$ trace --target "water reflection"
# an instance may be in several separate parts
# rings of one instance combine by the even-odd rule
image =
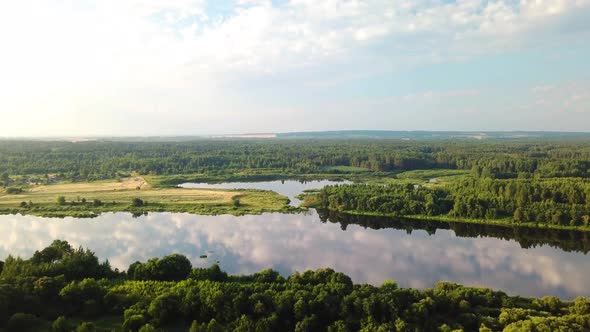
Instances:
[[[299,206],[302,201],[294,197],[307,190],[320,189],[328,185],[341,184],[348,184],[352,182],[348,181],[313,180],[311,181],[299,180],[279,180],[275,181],[245,182],[212,183],[185,183],[180,185],[180,187],[187,188],[223,189],[249,189],[270,190],[276,192],[289,198],[292,206]]]
[[[320,221],[325,222],[339,223],[342,230],[346,230],[349,224],[359,225],[365,228],[377,229],[392,228],[406,231],[409,235],[414,230],[423,230],[432,236],[438,230],[452,230],[459,237],[469,237],[473,238],[484,237],[490,237],[507,240],[515,240],[525,249],[546,245],[570,252],[580,252],[587,254],[590,250],[590,233],[576,231],[545,228],[523,227],[461,223],[453,223],[430,220],[417,220],[398,218],[349,215],[324,211],[319,211]]]
[[[425,288],[440,280],[448,280],[470,285],[480,285],[526,296],[556,295],[566,299],[580,295],[589,296],[586,273],[590,268],[590,262],[582,252],[568,252],[540,243],[525,250],[518,241],[488,237],[478,238],[457,236],[453,230],[437,226],[433,229],[407,231],[407,223],[399,227],[374,229],[366,227],[368,220],[353,222],[332,215],[329,222],[320,222],[320,216],[313,211],[306,215],[267,214],[260,216],[198,216],[186,214],[156,213],[134,218],[129,214],[119,213],[102,215],[93,219],[47,219],[29,216],[0,216],[0,260],[10,253],[28,257],[36,250],[48,245],[53,239],[65,239],[73,244],[91,248],[102,258],[108,258],[114,266],[125,269],[131,262],[176,252],[186,254],[196,266],[206,266],[218,260],[223,269],[231,273],[252,273],[264,268],[273,268],[284,274],[328,266],[348,274],[357,282],[380,284],[387,279],[396,279],[401,286]],[[198,257],[204,254],[209,255],[205,260]]]

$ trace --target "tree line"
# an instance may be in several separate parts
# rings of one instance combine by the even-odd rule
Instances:
[[[419,215],[428,216],[445,216],[484,220],[502,220],[512,223],[531,223],[564,226],[590,226],[590,180],[570,178],[550,179],[509,179],[471,178],[467,177],[442,186],[431,188],[422,185],[404,184],[391,184],[387,185],[365,184],[338,185],[324,187],[318,194],[319,206],[324,209],[339,211],[369,212],[397,216]]]
[[[576,140],[518,141],[490,141],[484,142],[433,140],[411,141],[376,139],[336,140],[201,140],[182,142],[141,142],[95,141],[88,142],[0,141],[0,180],[6,187],[18,175],[26,175],[31,182],[51,181],[51,176],[74,180],[112,179],[131,172],[166,175],[199,173],[213,175],[247,169],[303,174],[323,172],[342,173],[338,166],[356,167],[371,172],[394,172],[407,170],[444,168],[451,169],[472,170],[474,175],[498,179],[515,178],[588,177],[590,168],[590,143]]]
[[[420,331],[428,330],[449,331],[460,329],[471,331],[543,331],[547,330],[582,331],[590,329],[590,299],[577,298],[573,301],[562,301],[554,296],[535,299],[509,296],[502,292],[483,288],[473,288],[447,282],[437,283],[433,288],[422,290],[400,288],[394,281],[386,281],[380,286],[353,283],[349,277],[328,268],[293,274],[286,278],[271,269],[244,276],[230,276],[215,265],[209,268],[193,268],[187,258],[178,254],[132,264],[126,272],[112,269],[107,262],[102,262],[88,249],[74,249],[67,242],[57,240],[28,259],[9,257],[0,267],[0,329],[7,331],[94,331],[101,317],[120,316],[120,331],[154,331],[170,329],[193,331]]]

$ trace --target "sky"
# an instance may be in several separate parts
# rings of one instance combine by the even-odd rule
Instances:
[[[590,131],[590,0],[215,0],[4,0],[0,2],[0,136],[143,136],[200,135],[358,129],[405,130],[452,130],[485,131],[510,130]]]

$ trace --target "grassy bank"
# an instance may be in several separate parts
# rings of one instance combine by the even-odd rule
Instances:
[[[129,212],[133,213],[154,212],[183,212],[197,214],[232,214],[236,215],[251,214],[258,214],[266,212],[292,212],[298,210],[288,205],[289,199],[271,191],[251,190],[226,190],[175,188],[159,188],[152,185],[142,177],[133,177],[117,181],[101,181],[86,183],[70,183],[33,186],[24,189],[22,193],[16,194],[0,193],[0,214],[25,214],[52,217],[72,216],[77,217],[92,217],[104,212]],[[62,197],[62,201],[58,202],[58,197]]]

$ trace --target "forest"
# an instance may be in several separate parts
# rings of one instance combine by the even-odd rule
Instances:
[[[588,228],[590,221],[590,184],[587,180],[566,178],[558,179],[485,179],[472,178],[453,182],[442,187],[431,187],[409,184],[390,184],[386,185],[370,184],[359,184],[328,186],[319,191],[317,203],[321,208],[343,212],[372,213],[395,216],[444,216],[456,219],[483,220],[501,221],[514,224],[529,223],[536,225],[583,227]]]
[[[393,216],[421,217],[561,228],[590,229],[590,144],[586,140],[561,138],[557,139],[488,140],[478,141],[463,139],[402,140],[396,139],[352,139],[348,140],[326,139],[207,139],[183,141],[109,141],[105,140],[78,142],[0,140],[0,183],[4,188],[3,211],[35,213],[58,209],[55,205],[30,208],[29,200],[35,205],[37,196],[27,196],[28,190],[34,186],[116,180],[132,176],[145,178],[154,188],[172,187],[185,182],[252,181],[278,179],[346,179],[354,181],[353,185],[329,187],[321,191],[309,206],[349,213],[379,214]],[[12,203],[11,196],[27,198]],[[44,202],[55,201],[53,197],[41,197]],[[263,211],[264,206],[250,210]]]
[[[172,142],[148,142],[91,141],[83,142],[0,140],[0,181],[7,182],[19,174],[40,181],[55,175],[76,181],[117,178],[123,172],[137,172],[143,175],[211,174],[216,175],[244,170],[275,170],[274,174],[288,175],[321,173],[346,174],[353,171],[384,172],[396,172],[421,169],[448,169],[473,170],[481,177],[498,179],[531,177],[542,178],[568,177],[587,178],[590,174],[590,143],[586,140],[510,140],[492,141],[446,140],[427,140],[411,141],[384,139],[360,139],[348,140],[312,139],[247,140],[219,139]]]
[[[194,268],[187,257],[178,254],[132,263],[126,271],[113,270],[108,261],[101,262],[91,250],[73,247],[65,241],[57,240],[28,259],[10,256],[0,266],[0,330],[9,332],[16,331],[302,331],[556,331],[584,331],[590,329],[590,299],[579,297],[572,301],[562,301],[556,297],[524,298],[489,289],[468,287],[448,282],[440,282],[425,290],[400,288],[394,281],[386,281],[380,286],[353,283],[349,277],[330,268],[294,273],[287,278],[272,270],[264,270],[251,275],[228,275],[216,265],[206,268]]]

